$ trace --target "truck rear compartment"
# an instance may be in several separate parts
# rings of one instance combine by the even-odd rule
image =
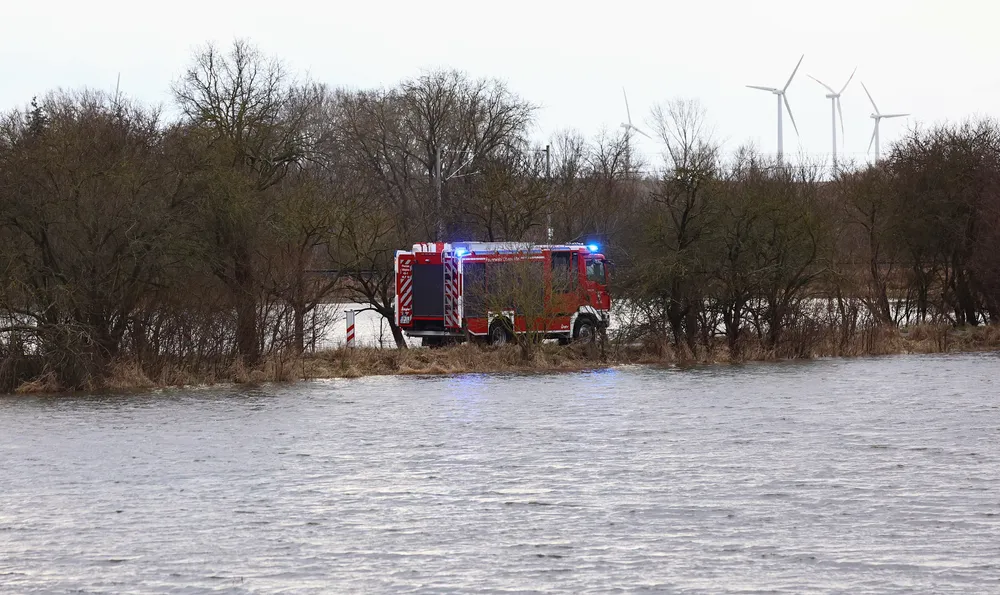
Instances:
[[[444,292],[443,265],[437,264],[414,264],[412,273],[413,301],[413,317],[444,317]]]

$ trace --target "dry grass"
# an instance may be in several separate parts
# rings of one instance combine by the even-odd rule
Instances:
[[[54,374],[47,373],[35,379],[22,383],[15,391],[16,394],[34,394],[53,393],[59,391],[59,386]]]
[[[900,338],[908,353],[938,353],[990,351],[1000,349],[1000,326],[992,325],[973,327],[954,328],[948,325],[921,325],[899,331]]]
[[[131,361],[120,361],[114,363],[106,379],[104,388],[111,390],[129,390],[155,388],[160,384],[150,379],[142,368],[137,362]]]
[[[831,326],[788,332],[778,348],[768,348],[754,338],[743,341],[738,357],[733,358],[724,340],[717,340],[708,347],[699,344],[693,351],[685,345],[679,349],[664,341],[622,345],[610,343],[603,350],[597,345],[576,345],[564,347],[545,343],[532,351],[531,359],[525,360],[522,351],[515,345],[495,348],[464,344],[435,349],[340,349],[304,355],[278,354],[251,368],[239,361],[195,368],[182,362],[159,362],[153,374],[134,361],[124,360],[113,363],[100,383],[87,388],[91,390],[129,391],[171,386],[210,385],[220,383],[254,384],[326,378],[354,378],[377,375],[443,375],[475,373],[571,372],[627,364],[682,365],[829,357],[842,357],[914,353],[919,354],[1000,350],[1000,325],[958,329],[945,325],[923,325],[902,329],[876,326],[854,329],[850,333]],[[56,393],[61,389],[53,373],[44,373],[16,388],[18,394]]]
[[[303,378],[334,377],[350,378],[374,375],[435,375],[473,373],[500,373],[542,371],[573,371],[604,366],[592,350],[584,348],[564,348],[553,345],[544,345],[536,349],[531,360],[525,361],[518,347],[484,348],[468,343],[437,349],[380,350],[376,349],[340,349],[307,356],[302,359]]]

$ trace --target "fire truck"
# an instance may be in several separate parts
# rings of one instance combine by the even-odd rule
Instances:
[[[421,337],[424,345],[435,345],[468,339],[502,345],[523,333],[533,333],[565,343],[572,341],[592,341],[609,323],[608,263],[596,244],[543,245],[502,242],[416,243],[410,251],[397,251],[395,259],[395,315],[397,324],[409,337]]]

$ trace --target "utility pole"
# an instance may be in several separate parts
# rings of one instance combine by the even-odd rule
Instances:
[[[550,162],[551,153],[550,149],[550,145],[546,145],[545,151],[546,157],[546,203],[548,212],[547,213],[547,224],[546,228],[547,234],[547,239],[548,243],[551,243],[553,239],[552,216],[551,197],[551,185]]]
[[[441,164],[442,156],[441,146],[437,146],[435,156],[435,171],[434,175],[436,190],[437,229],[437,234],[436,241],[443,241],[444,231],[442,200],[442,168]]]

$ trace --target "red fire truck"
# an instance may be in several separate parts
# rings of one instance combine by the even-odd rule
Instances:
[[[522,243],[490,242],[416,243],[411,251],[397,251],[395,261],[395,321],[408,336],[421,337],[424,345],[433,345],[470,338],[501,345],[520,333],[539,333],[564,343],[573,340],[592,341],[609,323],[608,263],[595,244],[538,245]],[[503,302],[510,294],[503,285],[513,283],[510,279],[522,279],[516,282],[538,287],[538,308],[523,308],[523,304]],[[527,278],[507,275],[513,266],[530,272]]]

